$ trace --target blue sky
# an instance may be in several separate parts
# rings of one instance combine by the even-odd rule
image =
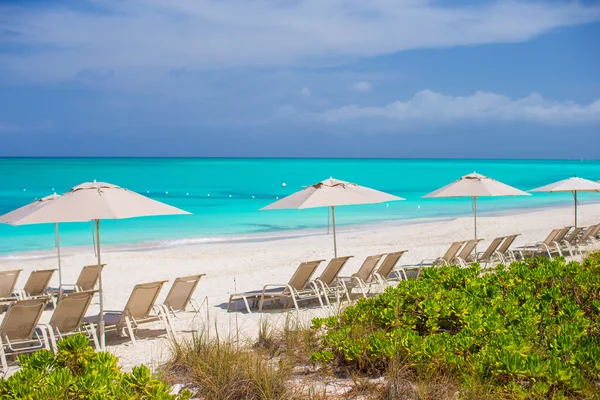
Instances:
[[[600,3],[596,1],[451,1],[431,0],[142,0],[0,1],[0,156],[191,156],[414,157],[600,158]]]

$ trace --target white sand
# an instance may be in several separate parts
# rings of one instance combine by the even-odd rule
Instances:
[[[180,276],[203,273],[208,275],[200,281],[195,297],[199,302],[208,295],[208,307],[204,307],[204,314],[195,320],[179,323],[180,329],[198,328],[206,317],[206,308],[210,314],[210,325],[217,326],[220,336],[232,335],[238,326],[243,335],[254,336],[261,318],[268,318],[275,323],[282,323],[287,314],[308,322],[312,316],[326,314],[327,310],[316,309],[300,312],[276,312],[247,314],[239,312],[226,313],[226,305],[230,292],[262,289],[265,283],[286,283],[300,261],[333,258],[332,237],[324,235],[292,238],[266,242],[204,244],[136,252],[108,252],[103,255],[102,262],[107,264],[103,276],[106,310],[122,310],[134,284],[158,280],[172,280]],[[343,275],[349,275],[357,270],[365,257],[369,255],[408,249],[408,253],[401,259],[401,264],[417,264],[421,260],[441,256],[452,241],[473,238],[473,220],[469,216],[452,220],[393,226],[373,226],[360,230],[338,232],[338,254],[355,256],[346,266]],[[543,240],[550,229],[573,224],[573,208],[559,208],[517,213],[513,215],[482,217],[478,219],[478,236],[487,239],[483,242],[482,249],[496,236],[521,233],[515,244],[517,246]],[[160,338],[150,337],[143,331],[136,346],[123,339],[108,339],[109,350],[119,356],[125,368],[141,363],[154,367],[166,357],[168,343],[163,334]],[[54,258],[39,259],[14,261],[0,260],[0,268],[4,270],[18,268],[23,270],[16,287],[22,287],[31,270],[57,267]],[[81,253],[63,258],[64,282],[74,283],[83,265],[95,263],[94,253]],[[580,206],[580,226],[600,223],[600,204]],[[158,300],[164,299],[170,286],[167,282]],[[55,273],[52,284],[57,286],[58,278]],[[44,319],[50,318],[51,311],[47,311]],[[89,314],[98,309],[94,305]]]

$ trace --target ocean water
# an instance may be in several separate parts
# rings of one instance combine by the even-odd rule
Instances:
[[[421,199],[423,195],[467,174],[476,171],[521,189],[526,190],[575,175],[594,180],[600,179],[600,161],[475,160],[379,159],[237,159],[141,158],[0,158],[0,214],[4,213],[54,192],[63,193],[79,183],[96,180],[110,182],[192,212],[193,216],[152,217],[102,222],[102,243],[111,246],[164,246],[185,243],[272,237],[325,229],[328,222],[328,209],[265,211],[258,210],[269,203],[331,176],[401,196],[407,200],[385,204],[336,208],[336,221],[339,226],[449,217],[471,213],[470,199]],[[54,228],[51,224],[14,227],[0,224],[0,254],[48,250],[54,247]],[[482,198],[477,201],[479,214],[503,212],[513,209],[573,204],[571,194],[536,194],[531,196],[508,198]],[[92,223],[60,224],[61,246],[92,246]],[[580,194],[580,203],[600,201],[599,194]]]

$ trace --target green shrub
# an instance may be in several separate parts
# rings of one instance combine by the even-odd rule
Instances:
[[[59,352],[55,355],[47,350],[41,350],[30,355],[18,356],[22,368],[7,379],[0,380],[0,399],[61,400],[68,399],[161,400],[188,400],[191,396],[190,391],[184,391],[177,395],[170,394],[170,387],[165,383],[153,377],[148,368],[142,365],[134,368],[131,373],[122,372],[118,364],[118,358],[107,352],[95,352],[89,345],[88,339],[82,335],[74,335],[58,342]]]
[[[597,253],[581,263],[539,258],[496,268],[490,273],[481,275],[481,268],[477,265],[462,269],[455,266],[425,269],[420,279],[404,281],[374,298],[361,300],[354,306],[347,308],[341,316],[313,320],[313,328],[324,330],[320,351],[313,354],[313,361],[349,370],[368,373],[387,373],[392,360],[403,360],[417,376],[447,375],[456,377],[465,390],[475,382],[490,386],[497,397],[523,398],[572,397],[592,397],[600,390],[600,257]]]

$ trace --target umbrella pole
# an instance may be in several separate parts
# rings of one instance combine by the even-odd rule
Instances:
[[[477,240],[477,197],[473,197],[472,199],[473,203],[474,221],[474,239]],[[477,244],[475,247],[475,253],[477,253]]]
[[[103,314],[104,310],[103,303],[102,275],[102,271],[100,251],[100,238],[99,221],[97,218],[96,223],[96,238],[97,250],[98,272],[99,296],[99,305],[100,309],[98,319],[98,334],[100,343],[100,347],[103,352],[105,350],[105,346],[104,321]]]
[[[573,191],[574,201],[575,213],[574,220],[575,228],[577,228],[578,224],[578,212],[577,195],[577,191]]]
[[[327,235],[329,234],[330,228],[330,211],[328,207],[327,211],[328,209],[328,213],[327,228]]]
[[[62,297],[62,292],[63,288],[62,283],[62,277],[61,260],[60,245],[59,232],[58,223],[55,223],[55,244],[57,251],[58,264],[59,286],[59,295],[58,300],[59,302]]]
[[[337,258],[337,251],[336,234],[335,217],[334,206],[331,207],[332,222],[333,232],[334,252],[334,257]]]

